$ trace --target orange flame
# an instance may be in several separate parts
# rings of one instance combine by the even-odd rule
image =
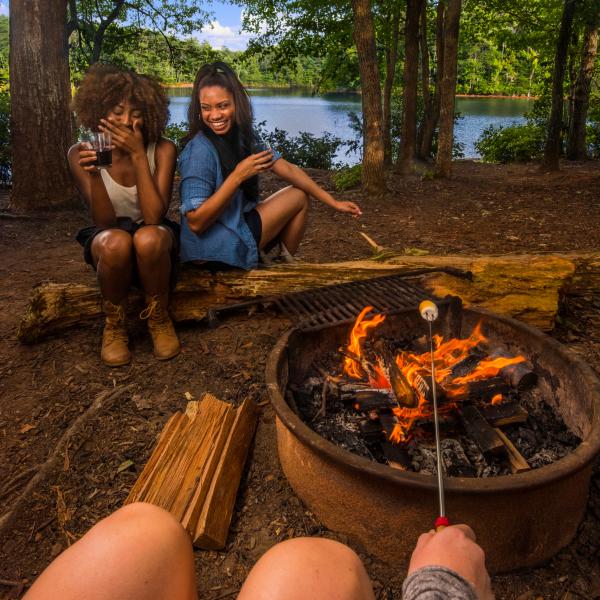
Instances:
[[[464,398],[469,391],[468,384],[496,376],[504,367],[526,361],[522,355],[512,358],[484,358],[466,375],[454,378],[452,372],[455,366],[468,357],[471,350],[488,339],[483,335],[480,322],[466,339],[451,339],[445,342],[440,335],[433,336],[435,373],[436,383],[443,386],[446,400],[439,408],[439,415],[448,414],[456,408],[456,403]],[[398,406],[392,410],[397,420],[389,440],[398,444],[407,442],[411,437],[411,431],[416,419],[433,419],[433,408],[426,392],[431,374],[431,355],[428,351],[421,354],[402,352],[395,357],[396,363],[417,395],[418,403],[417,407],[409,408]],[[358,356],[363,357],[361,344],[371,330],[381,324],[386,318],[382,315],[375,315],[370,321],[364,318],[367,313],[373,309],[369,306],[362,310],[357,319],[350,335],[349,351]],[[375,376],[365,374],[359,362],[347,357],[344,360],[344,371],[352,377],[358,379],[368,375],[370,385],[377,388],[390,389],[391,385],[382,359],[378,358],[374,368]],[[492,404],[499,404],[505,400],[500,393],[492,397]]]
[[[370,320],[365,320],[366,314],[374,309],[367,305],[358,316],[350,335],[350,342],[346,349],[358,356],[362,356],[361,342],[367,335],[370,329],[374,328],[381,324],[385,319],[385,315],[377,314]],[[358,362],[348,357],[344,358],[344,370],[350,376],[356,379],[363,377],[363,370]]]

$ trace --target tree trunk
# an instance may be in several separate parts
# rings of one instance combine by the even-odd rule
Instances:
[[[390,25],[391,29],[391,41],[385,52],[386,56],[386,75],[384,84],[383,103],[383,123],[384,145],[384,162],[386,166],[391,166],[392,162],[391,121],[391,105],[392,93],[398,56],[399,28],[400,20],[400,16],[398,7],[394,7]]]
[[[574,92],[572,117],[570,123],[567,146],[567,158],[571,160],[585,160],[587,156],[586,135],[586,126],[591,84],[594,72],[595,62],[598,44],[598,22],[586,25],[582,49],[580,66]]]
[[[564,0],[563,12],[561,19],[561,24],[557,41],[553,76],[552,105],[542,166],[543,170],[558,170],[561,150],[561,135],[563,120],[563,112],[564,80],[567,54],[574,16],[578,0]]]
[[[423,141],[424,125],[427,115],[431,115],[432,111],[432,101],[430,89],[430,63],[427,35],[427,2],[422,2],[421,19],[419,33],[419,40],[421,55],[421,72],[422,86],[423,108],[423,119],[418,129],[417,136],[417,156],[422,159],[428,158],[422,155],[422,145]]]
[[[363,189],[367,194],[382,195],[387,192],[385,181],[384,160],[382,100],[375,40],[375,32],[370,0],[353,0],[354,28],[353,34],[357,52],[361,84],[364,134],[362,172],[362,181]]]
[[[439,0],[437,8],[436,23],[436,59],[435,90],[430,112],[424,114],[423,130],[420,148],[420,157],[427,160],[432,154],[433,138],[439,121],[440,109],[441,84],[444,67],[444,32],[445,10],[446,5],[444,0]]]
[[[451,177],[452,161],[454,116],[457,69],[458,40],[461,6],[462,0],[448,0],[444,31],[444,65],[441,85],[440,108],[440,120],[438,150],[436,158],[436,176],[441,177]]]
[[[42,209],[55,208],[72,203],[76,195],[67,164],[67,152],[73,140],[70,110],[70,87],[68,58],[65,52],[65,32],[67,13],[66,0],[21,0],[10,5],[10,77],[11,99],[11,131],[13,155],[13,186],[11,196],[11,208],[20,212],[35,212]]]
[[[403,113],[400,154],[397,166],[397,171],[402,174],[408,174],[412,169],[416,156],[417,114],[417,98],[419,55],[419,24],[423,0],[407,0],[407,6],[405,32],[404,88],[403,93]]]

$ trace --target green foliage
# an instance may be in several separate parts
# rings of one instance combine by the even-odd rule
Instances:
[[[361,184],[362,174],[362,164],[358,164],[350,167],[343,168],[333,173],[332,178],[334,184],[337,191],[342,192],[357,187]]]
[[[175,143],[177,147],[178,153],[183,149],[181,142],[183,138],[188,132],[188,126],[187,122],[183,121],[184,122],[175,123],[168,125],[165,131],[164,137],[168,138]]]
[[[498,127],[492,126],[484,130],[482,135],[474,145],[485,162],[505,163],[514,162],[525,162],[540,159],[543,153],[544,143],[544,129],[532,123],[507,127]]]
[[[284,130],[277,128],[272,132],[266,131],[264,121],[256,125],[256,130],[260,137],[272,148],[281,154],[288,161],[303,168],[332,169],[339,165],[333,161],[338,150],[344,143],[341,139],[326,132],[321,138],[307,132],[300,132],[298,136],[291,136]]]

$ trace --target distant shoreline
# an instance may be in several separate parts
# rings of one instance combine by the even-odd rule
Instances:
[[[538,97],[523,95],[481,94],[456,94],[456,97],[460,98],[487,99],[509,99],[536,100]],[[309,90],[310,88],[299,86],[295,86],[291,88],[288,86],[269,86],[263,85],[243,84],[247,87],[250,88],[254,87],[260,89],[280,90],[283,89],[304,89]],[[164,84],[164,88],[184,88],[192,88],[194,83],[186,82],[181,83]],[[350,90],[344,91],[329,91],[323,93],[354,93],[360,96],[360,91]]]

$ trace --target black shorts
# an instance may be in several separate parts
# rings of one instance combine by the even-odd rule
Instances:
[[[104,228],[95,226],[90,226],[80,229],[76,235],[76,240],[83,248],[83,254],[85,262],[94,268],[91,246],[94,239],[99,233],[108,229],[119,229],[127,232],[132,236],[141,228],[145,226],[144,222],[140,223],[133,222],[129,217],[118,217],[116,225]],[[168,229],[172,233],[173,242],[170,255],[171,261],[171,272],[170,281],[171,289],[174,289],[177,279],[179,260],[179,235],[180,227],[178,223],[165,218],[164,217],[160,225]],[[133,284],[137,287],[141,287],[136,265],[134,262]]]

